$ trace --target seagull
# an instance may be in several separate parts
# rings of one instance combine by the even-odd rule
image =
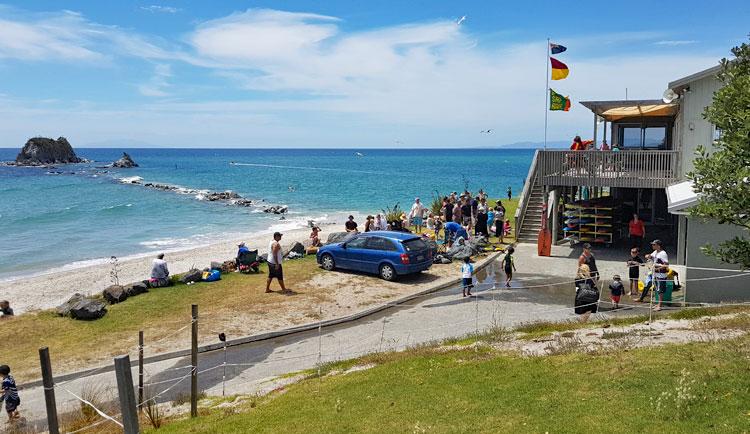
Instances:
[[[466,17],[468,16],[464,15],[457,20],[456,24],[459,26],[468,18]]]
[[[480,133],[483,134],[491,134],[493,130],[492,129],[488,129],[486,130],[481,130]]]

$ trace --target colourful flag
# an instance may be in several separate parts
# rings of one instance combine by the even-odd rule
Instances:
[[[568,49],[564,46],[558,44],[550,43],[551,54],[559,54],[567,50]]]
[[[559,80],[564,79],[568,76],[569,72],[568,66],[554,58],[550,57],[551,67],[552,67],[551,80]]]
[[[569,97],[563,96],[557,93],[550,88],[550,102],[549,111],[569,111],[571,106]]]

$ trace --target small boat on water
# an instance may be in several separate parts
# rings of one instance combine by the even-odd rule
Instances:
[[[355,156],[360,157],[364,157],[364,154],[360,152],[355,152]]]

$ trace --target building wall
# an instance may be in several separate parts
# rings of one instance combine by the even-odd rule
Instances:
[[[716,223],[704,223],[694,218],[688,218],[683,222],[687,224],[685,246],[686,271],[683,280],[686,290],[685,296],[687,302],[708,302],[713,303],[735,301],[750,301],[750,273],[744,273],[729,271],[712,271],[691,269],[691,267],[712,268],[738,270],[738,267],[725,264],[703,254],[700,248],[708,243],[714,244],[734,237],[739,231],[735,228],[728,225],[720,225]],[[736,276],[717,279],[712,278],[735,275]],[[710,279],[708,280],[694,280],[696,279]]]
[[[712,103],[714,93],[721,87],[721,83],[713,75],[690,83],[690,90],[681,95],[680,108],[673,131],[673,136],[677,138],[675,149],[681,150],[681,172],[683,180],[685,173],[693,170],[693,160],[698,146],[703,145],[710,150],[713,141],[714,129],[713,125],[702,117],[706,107]]]

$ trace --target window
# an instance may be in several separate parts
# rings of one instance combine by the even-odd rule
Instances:
[[[420,251],[425,250],[429,248],[427,244],[422,240],[418,238],[414,238],[416,239],[412,239],[404,241],[402,243],[406,251],[410,252],[413,251]]]
[[[645,127],[644,130],[644,140],[643,147],[647,149],[666,149],[666,127]]]
[[[364,248],[368,238],[366,237],[360,237],[352,239],[345,244],[347,248]]]
[[[623,148],[641,148],[641,127],[621,127],[621,138],[620,143]]]
[[[619,125],[619,141],[621,148],[628,149],[657,149],[664,150],[668,148],[669,134],[668,125],[639,125]]]
[[[367,248],[375,250],[390,251],[395,251],[396,248],[392,241],[388,239],[380,237],[370,237],[367,244]]]

